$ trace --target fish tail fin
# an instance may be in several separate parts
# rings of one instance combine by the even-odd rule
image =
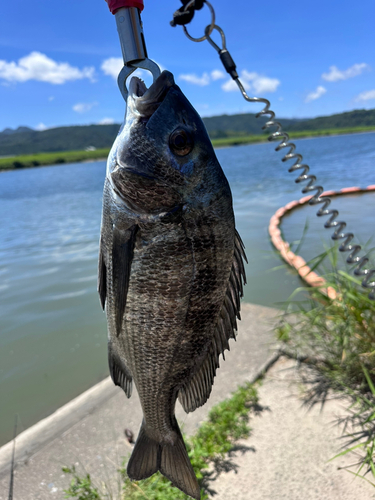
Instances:
[[[159,470],[175,486],[188,495],[197,500],[201,499],[200,488],[192,466],[190,462],[183,438],[176,420],[175,421],[175,435],[176,439],[174,444],[164,443],[159,443],[148,436],[144,422],[143,423],[132,454],[127,467],[127,472],[130,479],[137,480],[145,479]]]
[[[182,435],[176,420],[175,421],[175,430],[177,438],[174,444],[163,444],[162,448],[160,466],[160,472],[176,486],[185,493],[197,500],[201,500],[200,488],[186,449]]]
[[[127,466],[127,473],[130,479],[135,480],[140,480],[148,478],[159,470],[160,454],[160,444],[156,441],[148,436],[146,430],[144,421],[143,420],[141,428],[132,453]]]

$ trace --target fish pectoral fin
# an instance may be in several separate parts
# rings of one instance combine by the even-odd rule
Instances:
[[[138,229],[138,225],[134,225],[125,230],[121,230],[114,226],[113,231],[112,254],[112,280],[114,296],[115,325],[117,337],[120,334],[126,305],[126,300],[128,289],[136,235]]]
[[[229,349],[229,339],[236,339],[235,330],[237,330],[237,323],[236,318],[240,319],[240,299],[243,295],[243,283],[246,283],[246,278],[243,260],[246,260],[243,243],[237,231],[235,233],[235,242],[233,262],[225,296],[215,328],[213,338],[206,357],[198,371],[190,381],[179,390],[178,398],[186,413],[192,412],[197,408],[205,404],[210,395],[216,374],[216,370],[219,366],[219,357],[221,353],[224,359],[224,351]]]
[[[108,360],[111,378],[116,386],[120,386],[124,391],[127,397],[130,398],[132,391],[132,377],[130,372],[123,361],[114,348],[110,342],[108,345]]]
[[[147,434],[147,430],[144,420],[143,422],[131,456],[127,466],[127,473],[130,479],[135,480],[139,480],[146,479],[159,470],[175,486],[188,495],[197,500],[201,498],[200,488],[192,466],[179,428],[176,419],[174,419],[175,442],[172,444],[163,442],[159,443]]]

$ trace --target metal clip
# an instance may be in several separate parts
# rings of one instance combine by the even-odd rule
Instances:
[[[120,91],[125,101],[127,101],[128,94],[128,90],[126,86],[126,81],[131,74],[137,69],[144,69],[150,71],[153,77],[153,81],[155,81],[161,73],[159,66],[153,61],[147,58],[141,61],[135,62],[130,65],[124,66],[120,72],[117,80]]]
[[[154,82],[161,72],[159,66],[153,61],[148,59],[146,46],[144,36],[142,23],[139,10],[133,6],[128,8],[122,8],[117,11],[115,15],[122,53],[124,62],[124,66],[120,72],[117,80],[120,91],[125,101],[127,100],[128,92],[126,85],[126,80],[136,69],[141,68],[152,72]]]
[[[128,8],[120,8],[115,15],[118,33],[119,35],[124,64],[125,65],[134,62],[146,59],[147,57],[147,52],[145,44],[143,29],[139,11],[136,7],[130,7]]]

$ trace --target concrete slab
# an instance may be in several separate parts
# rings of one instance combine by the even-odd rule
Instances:
[[[357,462],[354,455],[328,461],[340,451],[342,430],[334,424],[337,417],[345,414],[345,401],[331,400],[327,402],[322,412],[320,407],[314,407],[310,412],[302,403],[302,389],[294,362],[281,358],[269,371],[259,390],[260,404],[267,408],[258,415],[252,418],[250,423],[252,430],[251,436],[246,440],[242,440],[239,444],[245,450],[232,453],[231,460],[232,470],[226,473],[221,473],[210,485],[212,492],[210,498],[217,500],[367,500],[375,499],[375,488],[365,481],[352,475],[346,471],[337,468]]]
[[[119,486],[116,471],[121,464],[123,457],[130,455],[132,447],[124,438],[124,428],[131,428],[137,436],[142,416],[138,397],[135,392],[129,401],[120,389],[113,387],[111,382],[107,379],[74,400],[70,403],[22,434],[17,438],[14,500],[42,500],[54,498],[63,498],[63,490],[68,486],[69,480],[62,472],[61,467],[75,464],[80,472],[87,471],[95,478],[99,489],[103,491],[102,481],[108,485],[113,498],[118,498]],[[274,351],[274,337],[272,332],[279,310],[248,304],[243,304],[241,313],[243,318],[239,325],[238,343],[231,341],[231,351],[225,354],[226,360],[218,371],[212,394],[207,404],[193,413],[187,416],[179,405],[177,409],[177,417],[186,433],[191,434],[206,417],[211,407],[227,397],[241,384],[252,379],[255,374],[270,358]],[[8,499],[9,469],[11,453],[11,443],[0,448],[0,500]]]

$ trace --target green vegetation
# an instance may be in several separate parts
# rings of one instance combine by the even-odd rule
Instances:
[[[65,499],[66,498],[76,498],[79,500],[101,500],[101,496],[100,496],[97,488],[93,486],[90,475],[86,473],[86,476],[82,477],[79,476],[76,471],[75,466],[69,467],[63,467],[62,471],[67,474],[73,475],[69,489],[65,491],[66,495]]]
[[[341,113],[328,116],[324,116],[306,120],[299,120],[295,123],[290,125],[289,130],[293,131],[308,130],[333,129],[341,128],[364,127],[372,127],[374,130],[375,122],[375,109],[367,110],[361,109],[363,110],[354,110],[350,112]]]
[[[43,152],[72,151],[84,150],[90,146],[99,149],[110,148],[114,141],[120,127],[119,123],[111,125],[92,125],[82,126],[60,127],[40,131],[23,129],[9,133],[9,131],[3,131],[0,135],[0,156],[11,155],[21,155],[41,153]]]
[[[289,135],[291,139],[297,139],[309,137],[314,137],[336,135],[369,132],[375,130],[375,126],[371,127],[353,127],[333,129],[309,130],[296,131],[296,132],[291,131]],[[247,135],[229,136],[224,138],[212,139],[212,143],[214,147],[224,147],[248,144],[263,142],[266,142],[271,132],[268,132],[262,136],[256,135]]]
[[[112,124],[108,125],[97,125],[60,127],[39,131],[33,130],[26,127],[20,127],[16,130],[6,129],[0,133],[0,156],[34,154],[43,152],[70,151],[84,150],[90,146],[100,149],[111,147],[118,132],[121,124]],[[297,119],[277,118],[281,123],[284,129],[289,132],[299,132],[310,135],[312,131],[316,131],[320,135],[325,135],[318,131],[327,131],[327,133],[349,133],[364,130],[375,130],[375,109],[373,110],[359,110],[311,119]],[[247,114],[225,115],[203,118],[203,120],[211,139],[230,139],[229,145],[240,143],[251,143],[252,139],[239,142],[238,138],[257,136],[259,140],[263,140],[264,133],[262,129],[268,118],[263,116],[256,118],[256,114],[246,113]],[[336,132],[342,129],[346,130],[343,132]]]
[[[16,156],[0,158],[0,171],[4,170],[20,168],[27,168],[46,165],[51,165],[67,163],[72,163],[90,160],[94,160],[106,158],[109,153],[110,148],[103,148],[92,151],[65,151]],[[350,127],[352,128],[332,129],[310,131],[290,132],[291,139],[334,135],[367,132],[375,130],[375,127]],[[248,144],[267,142],[270,131],[266,134],[262,135],[245,135],[231,136],[212,140],[213,147],[225,147]]]
[[[210,412],[207,420],[191,438],[184,437],[190,459],[201,487],[201,498],[204,500],[208,498],[206,493],[209,476],[220,470],[224,464],[229,465],[227,454],[238,440],[249,436],[250,430],[248,423],[251,409],[259,410],[257,392],[253,385],[248,383],[243,386],[239,387],[232,397],[213,407]],[[143,481],[133,482],[128,479],[125,466],[119,471],[123,484],[122,498],[129,500],[142,500],[146,499],[159,500],[186,500],[190,498],[172,485],[167,479],[158,473]],[[105,496],[99,494],[88,474],[83,478],[77,475],[74,467],[62,469],[73,476],[69,489],[65,491],[65,498],[72,498],[94,500],[103,500]],[[209,468],[214,472],[208,473]]]
[[[109,149],[98,149],[94,151],[73,151],[49,153],[42,153],[31,155],[25,155],[6,158],[0,158],[0,170],[5,170],[19,168],[27,168],[46,165],[62,164],[67,163],[72,163],[90,160],[95,160],[105,158],[109,155]]]
[[[336,300],[331,300],[325,296],[322,289],[299,289],[309,293],[309,298],[304,302],[291,302],[289,306],[290,311],[283,318],[277,330],[279,340],[283,342],[286,351],[289,355],[305,362],[309,368],[304,380],[310,386],[305,399],[308,404],[323,403],[333,392],[349,401],[348,416],[340,420],[344,427],[347,440],[342,451],[338,456],[355,451],[357,455],[357,471],[351,473],[365,476],[369,471],[375,479],[375,390],[373,382],[375,378],[375,302],[370,300],[366,291],[361,288],[359,280],[349,275],[346,271],[337,269],[337,252],[330,251],[332,269],[324,275],[328,285],[334,288],[338,294]]]
[[[284,129],[289,132],[297,132],[316,131],[336,129],[355,129],[359,127],[367,127],[375,131],[375,109],[373,110],[355,110],[350,112],[310,119],[293,119],[277,118],[281,123]],[[263,135],[261,129],[268,119],[267,117],[262,117],[256,118],[255,114],[237,114],[235,115],[225,115],[203,118],[206,127],[212,139],[223,138],[237,137],[245,135]]]

